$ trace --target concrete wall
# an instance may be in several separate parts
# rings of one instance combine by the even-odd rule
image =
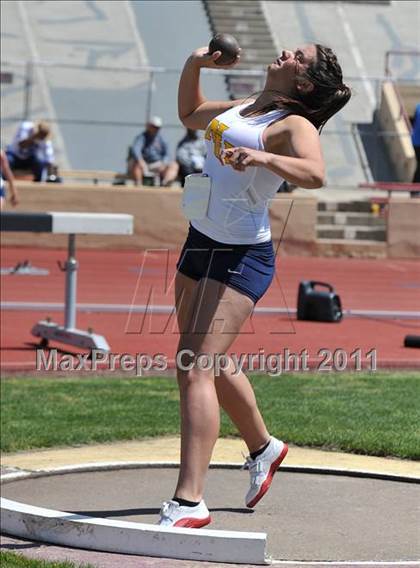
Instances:
[[[384,137],[390,160],[393,165],[398,177],[396,181],[407,182],[411,182],[413,177],[416,166],[416,159],[415,154],[411,140],[411,134],[401,111],[401,105],[394,86],[392,82],[384,82],[382,86],[382,92],[381,101],[378,113],[378,117],[382,130],[389,134]]]
[[[65,211],[127,213],[135,215],[134,236],[77,236],[78,246],[93,248],[113,248],[128,249],[165,248],[179,250],[184,241],[188,226],[180,209],[181,189],[123,187],[59,184],[35,184],[28,182],[18,182],[20,204],[15,211]],[[281,239],[280,253],[307,256],[323,254],[317,245],[316,232],[317,202],[316,197],[279,194],[270,207],[273,239],[276,244]],[[420,258],[420,198],[391,198],[388,214],[387,246],[386,257]],[[8,233],[1,233],[1,243],[5,245],[64,247],[67,242],[67,236],[42,233]],[[364,256],[355,250],[353,256]]]
[[[409,199],[395,198],[390,201],[388,213],[388,235],[387,239],[388,253],[388,257],[401,258],[420,258],[420,198],[411,198]]]
[[[17,211],[71,211],[125,213],[133,214],[135,219],[134,236],[77,236],[78,246],[101,248],[136,248],[140,249],[161,247],[178,250],[184,242],[188,226],[180,208],[181,190],[174,188],[144,188],[83,185],[57,184],[38,184],[18,182],[20,201]],[[311,255],[315,251],[317,202],[316,198],[308,197],[292,197],[288,194],[278,194],[278,198],[272,202],[271,211],[273,238],[277,242],[283,235],[281,251],[291,254]],[[41,233],[2,233],[2,244],[9,245],[63,247],[67,241],[67,236]]]

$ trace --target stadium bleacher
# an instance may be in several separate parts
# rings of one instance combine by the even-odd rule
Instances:
[[[149,104],[153,113],[163,116],[166,132],[173,149],[183,132],[176,115],[176,86],[179,70],[185,58],[193,48],[206,43],[213,30],[232,31],[244,42],[244,67],[264,68],[264,60],[277,50],[312,41],[319,41],[334,46],[354,90],[354,98],[343,113],[331,121],[322,139],[327,160],[329,183],[347,185],[367,181],[350,126],[355,123],[372,123],[374,109],[379,104],[380,82],[369,79],[384,75],[385,55],[388,50],[419,49],[415,28],[417,3],[408,1],[390,2],[255,2],[244,8],[240,2],[210,2],[124,2],[120,11],[114,3],[102,3],[94,10],[89,3],[73,3],[65,8],[58,1],[39,4],[2,2],[3,62],[18,60],[23,63],[31,59],[60,63],[61,66],[34,66],[31,96],[31,112],[33,116],[47,118],[53,122],[61,167],[65,169],[122,169],[126,148],[143,123]],[[1,86],[4,101],[2,145],[9,139],[23,110],[25,67],[3,65],[3,72],[14,72],[14,84]],[[397,65],[401,79],[420,79],[420,59],[408,56]],[[222,77],[213,76],[204,83],[209,96],[226,98],[228,94]],[[149,65],[169,70],[154,75],[155,86],[150,94],[148,88],[149,75],[133,69]],[[265,35],[265,41],[259,44],[252,31],[235,30],[239,23],[242,27],[249,21]],[[111,70],[121,67],[119,74]]]
[[[387,200],[387,192],[373,186],[377,182],[408,182],[414,168],[407,123],[403,134],[398,125],[399,113],[409,117],[420,95],[420,61],[416,22],[418,3],[406,1],[392,2],[254,2],[245,6],[236,0],[224,1],[205,0],[194,2],[124,2],[119,10],[113,2],[64,4],[55,1],[41,4],[2,2],[3,73],[10,80],[2,82],[3,120],[1,138],[2,148],[9,141],[19,120],[25,117],[47,119],[52,123],[61,176],[66,184],[111,184],[115,172],[123,171],[127,146],[142,128],[148,114],[159,114],[164,120],[164,131],[173,151],[184,130],[177,117],[176,100],[177,82],[183,62],[192,49],[207,42],[213,32],[224,31],[236,34],[243,47],[243,57],[238,69],[263,72],[266,61],[283,49],[310,42],[318,42],[333,46],[355,95],[348,106],[328,124],[321,138],[327,166],[328,196],[325,191],[313,193],[321,201],[359,201],[362,193],[367,202]],[[204,91],[213,100],[243,94],[244,87],[253,92],[261,83],[261,77],[230,77],[226,84],[223,76],[210,73],[203,76]],[[398,103],[393,111],[395,116],[381,122],[381,108],[385,108],[383,81],[385,74],[397,90]],[[399,144],[403,153],[396,163],[389,159],[390,145],[392,153]],[[320,218],[317,228],[321,241],[326,229]],[[360,184],[369,184],[369,191],[361,189]],[[339,234],[333,226],[329,234]],[[399,162],[406,164],[401,172]]]

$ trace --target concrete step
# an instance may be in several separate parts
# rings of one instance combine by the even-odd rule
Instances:
[[[252,63],[256,69],[262,66],[266,69],[267,65],[271,64],[276,58],[276,54],[274,53],[267,56],[262,56],[257,53],[249,54],[244,50],[241,54],[241,62],[248,64],[252,70]]]
[[[234,35],[239,32],[262,32],[270,34],[269,28],[265,22],[256,22],[252,20],[246,21],[233,19],[228,24],[226,20],[221,21],[220,23],[213,19],[213,24],[214,28],[219,32],[224,33],[230,33]]]
[[[265,19],[265,15],[260,1],[246,2],[242,0],[227,0],[223,2],[215,0],[202,0],[204,5],[213,33],[229,33],[235,36],[242,48],[241,61],[238,66],[237,70],[258,69],[265,70],[268,63],[274,60],[278,55],[272,38],[270,29]],[[227,76],[227,84],[231,97],[236,98],[248,97],[252,93],[260,91],[262,87],[262,80],[258,77],[241,77]]]
[[[243,2],[242,6],[234,6],[230,7],[226,5],[222,4],[210,4],[207,11],[213,16],[211,17],[217,17],[221,18],[225,17],[230,19],[235,18],[235,19],[239,18],[243,19],[249,17],[259,17],[263,15],[262,8],[257,4],[247,3]]]
[[[266,51],[262,52],[256,49],[243,49],[241,55],[241,61],[249,62],[253,61],[260,64],[264,63],[266,65],[273,62],[277,58],[277,54],[274,50],[272,51]]]
[[[240,45],[243,49],[248,47],[266,49],[273,49],[273,43],[272,39],[265,34],[254,34],[247,32],[237,33],[235,37],[238,41]]]
[[[241,29],[241,26],[235,26],[231,23],[221,22],[217,22],[217,27],[215,27],[218,33],[229,33],[233,34],[240,44],[241,42],[241,38],[245,36],[245,43],[247,40],[247,38],[255,39],[264,44],[270,42],[271,45],[273,45],[273,40],[269,28],[266,26],[261,26],[257,28],[253,27],[252,25],[248,26],[248,24]],[[238,22],[234,22],[235,25]],[[249,46],[249,39],[248,44]]]
[[[252,35],[247,32],[242,33],[235,33],[235,37],[243,50],[254,49],[268,50],[272,50],[277,51],[270,37],[268,40],[266,33]]]
[[[244,56],[253,57],[264,58],[271,61],[279,56],[273,46],[261,48],[256,46],[250,46],[248,47],[243,47],[241,57]]]
[[[245,12],[257,12],[262,13],[262,7],[260,2],[255,0],[250,2],[238,1],[235,2],[215,0],[204,0],[204,5],[206,6],[206,10],[213,12],[224,13],[222,12],[232,13],[233,10],[237,16],[241,16]]]
[[[238,15],[238,8],[223,11],[219,9],[210,8],[206,11],[208,16],[209,16],[215,21],[233,23],[231,22],[245,21],[250,22],[254,21],[258,25],[266,24],[263,11],[261,9],[251,8],[246,11],[242,10],[242,14]]]
[[[387,5],[391,4],[391,0],[345,0],[347,3],[370,4]]]
[[[358,201],[338,202],[334,202],[318,202],[318,211],[325,211],[332,212],[336,211],[345,212],[363,212],[370,213],[372,209],[370,201]]]
[[[211,8],[216,7],[216,8],[220,6],[234,8],[234,7],[238,8],[242,8],[245,4],[251,6],[260,6],[259,0],[254,0],[251,2],[244,2],[244,0],[204,0],[205,6]]]
[[[376,216],[370,213],[360,212],[322,212],[317,214],[317,225],[335,225],[342,226],[340,225],[353,226],[357,225],[360,226],[368,226],[385,227],[386,223],[384,218]]]
[[[316,254],[320,256],[333,257],[364,258],[387,258],[387,245],[383,242],[363,240],[354,240],[319,238],[316,244]]]
[[[247,64],[249,69],[253,69],[252,64],[256,68],[264,66],[264,69],[271,63],[275,60],[276,54],[274,53],[268,56],[262,56],[257,53],[249,54],[244,50],[241,54],[241,62]]]
[[[249,29],[255,31],[268,27],[265,21],[261,20],[263,18],[263,14],[251,14],[243,16],[239,18],[230,14],[225,15],[221,15],[210,13],[209,14],[216,27],[218,24],[232,27],[239,23],[246,23]]]
[[[386,229],[384,228],[360,226],[350,226],[342,227],[335,225],[319,225],[317,228],[317,237],[320,238],[339,239],[352,240],[386,241]]]

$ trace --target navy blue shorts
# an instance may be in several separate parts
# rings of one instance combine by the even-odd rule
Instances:
[[[210,238],[198,231],[190,225],[189,232],[177,264],[177,269],[183,274],[197,281],[203,278],[211,278],[239,291],[251,298],[255,304],[264,295],[271,283],[274,275],[275,265],[275,256],[271,240],[263,243],[247,245],[224,244]]]

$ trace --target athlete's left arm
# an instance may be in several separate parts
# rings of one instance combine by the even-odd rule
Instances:
[[[318,132],[310,122],[301,116],[291,115],[267,128],[267,134],[265,142],[265,151],[261,151],[242,147],[232,148],[224,151],[225,162],[238,171],[243,171],[249,166],[255,166],[264,167],[288,181],[302,188],[311,189],[319,188],[324,185],[325,169]]]

